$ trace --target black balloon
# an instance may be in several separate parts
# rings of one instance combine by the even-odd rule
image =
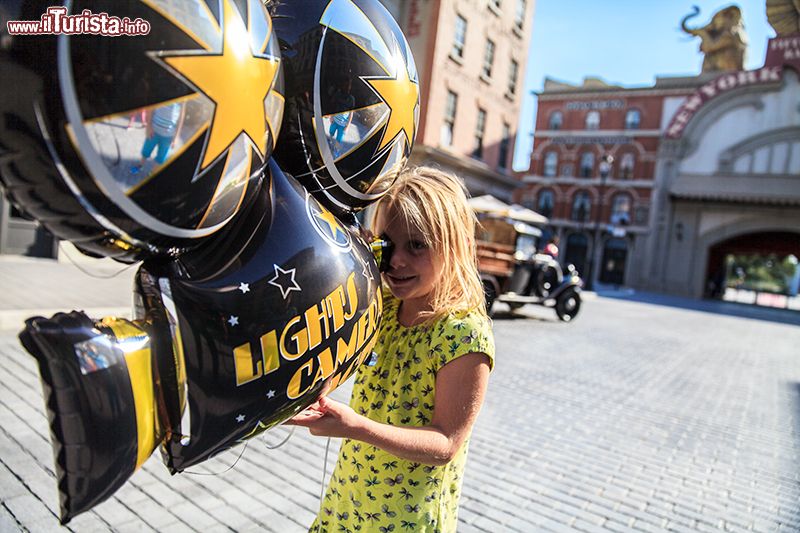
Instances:
[[[51,428],[63,523],[112,495],[160,445],[169,470],[178,473],[291,417],[350,376],[373,350],[382,310],[378,264],[381,242],[366,244],[359,236],[352,214],[382,196],[410,155],[417,125],[418,79],[410,50],[398,26],[378,0],[313,0],[270,3],[276,17],[273,26],[261,0],[183,0],[185,10],[170,9],[167,2],[74,0],[68,13],[103,13],[149,23],[147,35],[114,37],[87,34],[22,36],[5,34],[0,45],[0,182],[11,200],[52,232],[90,254],[143,263],[136,277],[134,320],[107,317],[97,321],[79,312],[29,319],[19,339],[38,360]],[[42,0],[0,1],[10,20],[38,20],[51,6]],[[284,71],[289,89],[284,99]]]
[[[38,359],[51,424],[61,500],[62,524],[112,495],[152,453],[157,444],[163,444],[165,462],[172,472],[182,471],[289,418],[349,377],[370,353],[376,341],[382,307],[378,267],[370,247],[272,162],[260,193],[230,227],[207,244],[172,261],[147,260],[136,275],[136,318],[132,321],[110,317],[96,321],[78,312],[28,320],[20,338],[26,349]]]
[[[151,353],[150,335],[138,325],[123,319],[107,318],[97,323],[80,312],[58,313],[50,319],[36,317],[26,321],[26,329],[19,335],[24,347],[37,358],[50,422],[61,507],[61,522],[65,524],[76,515],[87,510],[111,496],[151,454],[164,435],[156,415],[156,398]]]
[[[398,25],[378,0],[307,0],[276,2],[271,12],[283,59],[287,98],[280,141],[273,155],[282,169],[292,174],[318,199],[338,214],[361,209],[384,194],[410,155],[417,127],[419,90],[415,64],[409,47]]]
[[[168,12],[157,3],[134,0],[75,0],[66,14],[99,13],[149,24],[149,34],[113,37],[99,34],[4,35],[0,58],[3,83],[0,92],[0,153],[0,178],[10,199],[59,238],[70,241],[87,253],[131,261],[154,255],[173,256],[199,244],[227,225],[258,192],[260,174],[275,144],[284,107],[280,55],[266,10],[258,0],[210,2],[187,0],[185,10]],[[9,20],[39,20],[53,3],[31,0],[2,3]]]
[[[180,390],[185,391],[186,405],[182,411],[172,409],[166,446],[168,468],[179,472],[289,418],[352,374],[373,347],[382,310],[377,265],[369,247],[273,163],[269,164],[269,194],[263,194],[218,244],[186,253],[172,263],[145,262],[137,276],[140,293],[145,293],[143,310],[169,319],[177,364]]]

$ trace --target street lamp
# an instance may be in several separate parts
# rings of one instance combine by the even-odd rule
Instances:
[[[606,181],[610,173],[613,158],[609,153],[602,156],[598,167],[600,179],[600,185],[598,189],[598,204],[595,213],[594,229],[592,240],[592,250],[589,267],[589,274],[587,277],[587,289],[590,290],[594,288],[595,269],[598,259],[599,254],[598,250],[600,242],[601,233],[600,225],[602,214],[602,203]]]

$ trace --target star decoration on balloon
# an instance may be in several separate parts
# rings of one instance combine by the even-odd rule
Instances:
[[[274,390],[269,390],[267,393],[267,398],[271,399],[275,397],[275,393],[276,394]]]
[[[372,271],[369,267],[369,263],[364,259],[362,257],[361,261],[362,265],[362,275],[367,279],[370,281],[374,281],[374,275],[373,277]]]
[[[323,209],[314,215],[323,223],[327,225],[335,241],[339,234],[340,233],[344,233],[339,223],[334,215],[329,210]]]
[[[415,135],[415,111],[419,95],[419,87],[417,82],[411,80],[405,67],[397,67],[397,73],[392,77],[382,77],[362,78],[373,90],[378,97],[386,104],[390,112],[378,149],[379,152],[401,134],[405,137],[406,145],[410,147]]]
[[[348,230],[342,224],[333,213],[317,202],[309,195],[306,199],[306,208],[309,219],[313,224],[318,233],[328,242],[342,250],[346,250],[350,249],[351,241]]]
[[[286,270],[277,265],[273,265],[275,270],[275,276],[269,280],[269,284],[279,288],[284,299],[288,296],[289,292],[294,291],[302,291],[295,279],[296,269],[293,268]]]
[[[250,288],[248,283],[241,282],[238,288],[238,290],[239,290],[244,294],[250,291]]]
[[[222,24],[223,40],[221,53],[212,52],[162,56],[164,61],[199,92],[205,94],[214,104],[214,112],[200,168],[204,169],[225,153],[240,135],[245,135],[262,160],[267,159],[264,148],[268,130],[274,138],[278,133],[271,126],[265,111],[265,101],[275,81],[280,66],[277,58],[254,54],[249,40],[246,22],[233,6],[230,0],[223,0]]]
[[[230,325],[231,326],[235,326],[239,324],[239,321],[237,316],[232,315],[228,320],[228,322]]]

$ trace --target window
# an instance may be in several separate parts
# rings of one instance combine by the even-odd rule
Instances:
[[[562,112],[558,111],[554,111],[549,117],[549,121],[548,128],[551,130],[561,130],[563,123],[563,116]]]
[[[613,197],[612,206],[611,223],[615,225],[628,225],[631,219],[630,215],[631,209],[631,197],[627,194],[618,194]]]
[[[442,126],[441,137],[440,141],[442,146],[448,146],[452,145],[452,141],[457,104],[457,96],[453,91],[448,91],[445,110],[444,122]]]
[[[635,156],[631,153],[625,153],[622,157],[620,162],[619,171],[619,178],[626,180],[633,178],[633,174],[635,162]]]
[[[554,205],[554,196],[552,190],[542,190],[539,194],[538,198],[537,211],[544,216],[549,218],[552,214]]]
[[[486,111],[479,108],[477,117],[475,133],[475,146],[471,156],[481,160],[483,156],[483,141],[486,117]]]
[[[498,167],[502,169],[508,168],[507,159],[508,161],[510,138],[510,127],[507,123],[503,123],[501,141],[499,147],[499,156]]]
[[[637,109],[629,109],[626,114],[625,119],[625,130],[632,130],[639,129],[640,125],[641,117],[641,112]]]
[[[516,0],[514,24],[517,29],[522,30],[524,25],[524,21],[526,8],[526,0]]]
[[[591,209],[591,203],[588,192],[584,191],[579,191],[574,196],[571,215],[571,220],[582,222],[588,221]]]
[[[586,177],[584,178],[592,177],[594,170],[594,153],[590,152],[585,152],[581,155],[580,162],[580,177]]]
[[[588,112],[585,119],[585,126],[587,130],[595,130],[599,129],[600,121],[600,112],[592,110]]]
[[[463,58],[463,55],[466,39],[467,21],[461,15],[457,15],[456,19],[454,39],[451,51],[451,56],[459,58]]]
[[[489,39],[487,39],[485,50],[484,61],[482,71],[482,76],[489,78],[491,74],[493,64],[494,56],[495,45],[493,41]]]
[[[509,75],[507,93],[510,95],[515,95],[518,75],[519,66],[517,60],[511,59],[510,64]]]
[[[545,153],[544,162],[543,175],[548,177],[552,177],[556,176],[557,171],[558,159],[558,153],[553,151]]]

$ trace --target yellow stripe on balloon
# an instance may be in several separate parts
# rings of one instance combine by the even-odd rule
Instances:
[[[124,319],[113,317],[104,317],[100,323],[112,330],[123,352],[130,380],[135,410],[137,429],[137,455],[136,470],[150,457],[155,448],[156,442],[155,427],[156,417],[154,391],[152,372],[152,356],[148,334],[134,323]]]

